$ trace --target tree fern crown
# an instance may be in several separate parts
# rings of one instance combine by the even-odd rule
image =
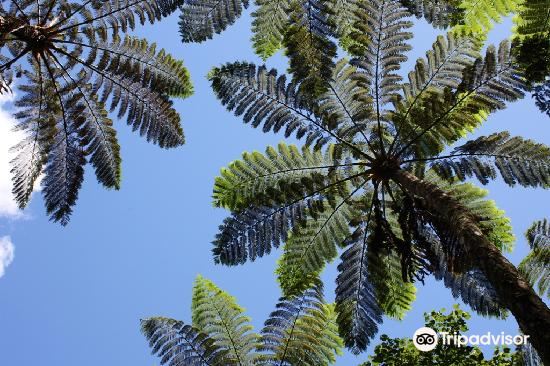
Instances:
[[[115,129],[108,112],[113,112],[118,119],[125,117],[128,124],[148,140],[165,148],[175,147],[185,143],[178,113],[174,110],[170,97],[186,97],[193,93],[189,75],[182,63],[146,41],[125,34],[139,23],[154,22],[172,13],[183,2],[178,0],[84,0],[77,2],[55,0],[23,1],[1,0],[0,8],[0,93],[9,92],[14,75],[18,77],[16,84],[18,89],[15,116],[19,123],[17,129],[25,132],[26,138],[13,148],[16,155],[13,161],[13,191],[20,207],[26,206],[37,178],[44,173],[44,194],[47,210],[53,220],[66,225],[78,196],[78,192],[83,180],[84,166],[88,161],[94,168],[98,181],[106,187],[119,189],[121,177],[121,157]]]
[[[453,31],[437,39],[424,58],[419,59],[405,82],[397,72],[406,59],[411,21],[401,2],[394,0],[358,2],[357,20],[345,30],[350,37],[346,47],[352,57],[331,64],[331,77],[318,79],[318,89],[303,88],[309,81],[291,64],[292,79],[266,67],[245,63],[229,63],[214,69],[209,76],[214,91],[223,105],[253,127],[304,140],[303,148],[285,144],[245,154],[222,170],[214,185],[214,205],[231,210],[231,216],[224,221],[214,242],[213,255],[217,263],[235,265],[255,260],[283,246],[277,274],[286,296],[300,294],[314,283],[326,264],[339,257],[335,311],[340,332],[347,346],[356,353],[365,350],[385,315],[402,318],[415,298],[414,281],[422,281],[425,275],[432,274],[479,313],[501,317],[507,315],[493,283],[468,254],[469,249],[456,222],[475,222],[475,233],[485,237],[500,250],[509,251],[514,240],[509,221],[493,202],[485,199],[486,192],[464,181],[473,177],[483,184],[500,176],[509,185],[547,187],[550,182],[550,150],[546,146],[502,132],[464,143],[448,153],[448,148],[482,123],[490,114],[523,97],[527,87],[525,77],[514,62],[509,41],[504,41],[498,47],[490,46],[481,55],[479,40]],[[453,217],[434,212],[434,191],[445,202],[438,207],[454,206]]]

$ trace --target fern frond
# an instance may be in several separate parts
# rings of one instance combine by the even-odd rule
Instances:
[[[290,7],[290,2],[286,0],[280,0],[276,1],[268,0],[255,0],[257,8],[252,14],[252,41],[255,53],[265,60],[270,57],[282,48],[284,36],[288,22],[288,14]]]
[[[110,29],[114,37],[120,32],[126,32],[134,29],[137,23],[142,24],[158,21],[174,12],[179,6],[183,5],[184,0],[107,0],[103,1],[83,0],[83,3],[73,3],[59,2],[59,12],[63,11],[63,16],[55,22],[59,24],[60,31],[65,31],[80,27],[95,27],[97,32],[107,34]]]
[[[416,286],[411,282],[405,282],[403,279],[403,270],[400,258],[395,251],[383,252],[379,252],[368,250],[367,255],[367,268],[370,281],[375,286],[377,298],[381,309],[385,315],[395,319],[402,320],[408,311],[412,308],[412,304],[416,298]]]
[[[497,168],[505,183],[512,186],[516,184],[534,187],[547,187],[550,183],[550,147],[535,142],[531,140],[525,140],[519,137],[510,137],[509,133],[503,132],[487,136],[482,136],[475,140],[467,142],[463,145],[456,148],[449,157],[442,157],[432,164],[434,171],[444,179],[452,179],[457,178],[463,181],[470,177],[475,177],[484,184],[496,177]]]
[[[314,199],[310,198],[291,204],[273,207],[251,207],[233,214],[224,220],[214,241],[213,253],[215,262],[227,265],[243,264],[248,260],[253,261],[257,258],[270,254],[273,248],[278,248],[282,242],[287,240],[288,232],[306,218],[306,210],[320,205]]]
[[[84,177],[84,165],[86,164],[85,151],[80,147],[81,143],[76,136],[77,131],[69,129],[60,128],[49,151],[48,162],[44,170],[45,176],[43,180],[43,194],[47,213],[51,216],[51,220],[59,222],[63,225],[68,224],[72,210],[78,198],[78,192],[82,184]],[[66,123],[67,115],[64,115],[56,122],[62,126]]]
[[[533,287],[536,287],[541,296],[545,295],[550,298],[550,225],[547,219],[535,222],[528,230],[526,236],[531,250],[527,257],[519,264],[519,271],[523,274]]]
[[[403,6],[412,14],[418,18],[422,18],[437,28],[444,29],[458,24],[463,20],[464,10],[459,7],[460,3],[458,1],[450,0],[401,0]]]
[[[536,87],[534,91],[533,95],[535,99],[537,107],[542,111],[540,112],[546,113],[550,118],[550,80],[544,84]]]
[[[406,19],[409,15],[398,0],[375,0],[358,2],[358,19],[350,35],[354,40],[350,50],[356,57],[350,62],[357,67],[364,77],[364,82],[371,95],[377,112],[375,117],[379,122],[383,117],[384,106],[396,96],[402,79],[396,72],[407,58],[405,53],[412,48],[407,42],[413,35],[407,31],[412,26],[412,22]]]
[[[226,357],[231,363],[240,364],[249,364],[253,363],[256,357],[254,351],[258,344],[258,335],[252,332],[253,328],[250,324],[250,320],[247,316],[243,315],[244,311],[236,302],[235,298],[220,289],[212,282],[198,275],[193,289],[192,312],[193,326],[213,339],[216,346],[227,351]]]
[[[339,334],[343,337],[346,347],[356,354],[360,353],[366,349],[370,341],[378,331],[378,324],[382,323],[382,317],[383,311],[380,307],[375,286],[372,282],[369,273],[367,254],[369,238],[368,234],[362,233],[341,256],[341,262],[338,266],[339,273],[336,280],[336,311],[338,315],[337,319],[339,328]]]
[[[193,91],[188,70],[183,66],[183,62],[175,59],[162,49],[157,52],[155,43],[149,44],[146,40],[128,36],[123,37],[114,37],[107,42],[97,39],[90,34],[86,34],[88,42],[84,43],[78,39],[65,41],[61,43],[88,48],[90,51],[86,58],[86,65],[93,65],[100,70],[109,70],[109,72],[140,83],[146,88],[175,97],[185,98],[191,95]]]
[[[23,208],[27,205],[36,182],[41,173],[46,162],[56,134],[56,117],[59,113],[59,105],[55,104],[57,100],[53,94],[53,85],[49,83],[42,84],[42,76],[41,71],[30,76],[28,85],[19,85],[18,88],[22,94],[21,98],[15,102],[15,106],[20,110],[14,115],[18,122],[16,130],[24,132],[25,138],[10,149],[16,156],[11,162],[13,178],[13,187],[12,192],[19,207]]]
[[[324,93],[328,88],[334,66],[333,60],[336,55],[336,46],[330,38],[333,34],[333,27],[328,21],[325,0],[306,0],[301,2],[291,2],[289,26],[284,34],[283,41],[289,61],[289,71],[293,76],[293,82],[299,85],[298,89],[302,95],[311,98],[315,98]]]
[[[360,142],[355,137],[360,134],[365,143],[370,146],[370,141],[368,137],[377,126],[372,122],[374,114],[372,106],[372,101],[365,86],[362,82],[362,77],[358,72],[356,67],[350,65],[347,59],[341,59],[337,63],[334,69],[332,79],[329,85],[329,90],[318,98],[316,102],[318,113],[335,126],[340,126],[342,137],[360,146]]]
[[[234,211],[239,211],[247,208],[252,204],[259,204],[258,200],[263,202],[267,201],[271,191],[278,193],[283,182],[291,186],[295,183],[305,183],[317,181],[333,167],[345,165],[337,160],[333,148],[329,147],[325,153],[307,148],[300,150],[295,146],[281,143],[278,148],[268,147],[264,155],[258,152],[243,154],[242,160],[233,161],[227,168],[222,169],[220,175],[216,178],[213,197],[215,206],[228,208]],[[283,201],[281,196],[279,200],[275,197],[279,201]]]
[[[338,335],[336,323],[336,317],[333,306],[324,303],[322,286],[318,283],[298,296],[281,298],[276,306],[276,310],[270,314],[261,333],[261,345],[257,348],[261,355],[262,365],[287,365],[322,366],[334,363],[337,355],[341,353],[342,342]]]
[[[513,250],[516,239],[513,232],[510,218],[507,217],[505,211],[497,207],[495,201],[491,200],[487,200],[488,191],[480,188],[470,183],[458,183],[455,181],[450,182],[440,179],[434,171],[429,171],[424,179],[435,184],[444,190],[468,210],[470,214],[474,215],[480,228],[488,239],[501,251],[511,253]]]
[[[237,365],[224,357],[227,352],[216,346],[214,340],[207,335],[199,331],[195,328],[180,321],[168,318],[159,317],[150,318],[141,321],[141,330],[148,341],[153,353],[160,357],[160,364],[170,366],[187,365],[192,366]]]
[[[437,155],[442,151],[445,145],[450,145],[478,126],[491,113],[505,108],[507,102],[515,101],[523,97],[526,86],[518,67],[514,64],[508,41],[502,41],[497,52],[494,46],[487,47],[486,57],[477,59],[472,65],[465,68],[460,83],[457,88],[445,88],[444,92],[440,94],[431,93],[425,98],[418,100],[415,107],[409,112],[410,124],[414,127],[412,132],[401,140],[408,142],[400,146],[399,154],[406,152],[412,146],[415,150],[410,152],[418,158]]]
[[[321,213],[312,214],[305,211],[309,218],[304,225],[296,225],[284,244],[284,253],[279,261],[277,270],[278,280],[284,294],[289,295],[299,293],[311,285],[310,281],[318,276],[326,264],[336,258],[338,246],[343,246],[345,239],[350,236],[349,222],[358,213],[353,210],[351,203],[343,198],[336,206],[332,207],[327,203]]]
[[[487,33],[491,30],[494,24],[502,21],[502,19],[518,11],[523,0],[462,0],[459,6],[462,10],[461,22],[454,27],[454,31],[461,34],[485,37]]]
[[[442,280],[445,286],[450,289],[454,298],[461,298],[461,300],[479,314],[483,316],[494,316],[499,318],[503,318],[507,315],[507,311],[499,300],[495,290],[486,277],[479,269],[473,269],[460,273],[455,272],[449,269],[447,265],[447,257],[441,243],[434,237],[430,242],[431,246],[428,250],[432,258],[431,263],[433,266],[433,274],[437,280]]]
[[[180,8],[181,12],[179,24],[181,37],[183,42],[202,42],[213,37],[214,33],[219,34],[236,21],[241,15],[243,10],[249,6],[248,0],[210,0],[206,1],[202,0],[186,0]]]
[[[349,36],[353,30],[353,26],[357,19],[357,15],[356,13],[359,0],[329,0],[326,4],[329,10],[328,15],[328,20],[334,25],[335,29],[334,33],[340,44],[346,51],[350,45],[353,44],[353,39]]]
[[[284,128],[285,138],[295,134],[297,138],[305,137],[307,145],[314,144],[320,147],[336,135],[330,130],[329,126],[311,111],[296,84],[292,83],[287,84],[285,75],[277,77],[276,70],[267,71],[264,66],[256,68],[253,64],[241,63],[234,63],[225,65],[212,71],[209,77],[212,83],[212,88],[221,102],[229,111],[233,111],[238,116],[243,115],[244,122],[256,127],[263,125],[263,132],[272,131],[277,132]]]

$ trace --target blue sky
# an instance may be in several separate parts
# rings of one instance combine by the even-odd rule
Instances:
[[[182,45],[177,34],[177,16],[138,31],[186,62],[195,84],[195,96],[175,103],[182,116],[187,143],[183,148],[167,151],[146,143],[121,121],[116,123],[123,155],[123,183],[120,191],[109,191],[96,184],[92,169],[87,169],[85,182],[71,223],[65,228],[48,222],[40,195],[35,194],[29,208],[22,214],[14,212],[5,185],[10,175],[4,163],[0,172],[0,238],[13,244],[15,256],[11,262],[5,245],[0,247],[0,262],[10,263],[0,281],[0,365],[28,366],[38,363],[49,366],[146,365],[158,364],[139,331],[139,318],[162,315],[189,321],[192,283],[198,273],[204,275],[235,296],[253,319],[258,331],[280,295],[273,273],[278,253],[241,267],[231,268],[215,266],[210,255],[211,241],[227,212],[211,206],[212,183],[220,168],[237,158],[245,151],[256,150],[264,151],[268,144],[274,145],[283,139],[282,135],[265,134],[246,125],[223,108],[215,98],[205,77],[210,68],[225,62],[241,60],[261,62],[251,51],[249,10],[233,27],[213,40],[197,45]],[[487,186],[491,197],[511,218],[518,241],[511,259],[516,265],[528,250],[523,234],[533,220],[549,216],[550,191],[520,188],[510,189],[499,182]],[[527,98],[494,115],[474,136],[504,130],[550,144],[549,119],[538,112],[531,100]],[[423,324],[422,312],[443,307],[450,308],[456,301],[442,285],[430,279],[418,292],[418,299],[404,321],[386,321],[379,331],[393,336],[408,337]],[[517,326],[512,317],[505,321],[487,320],[475,316],[470,322],[470,333],[501,332],[516,334]],[[429,48],[437,33],[424,23],[415,27],[414,50],[408,65]],[[325,273],[327,298],[333,300],[335,265],[331,265]],[[346,353],[336,365],[354,365],[366,359],[368,352],[358,357]],[[276,56],[266,63],[282,72],[287,67],[284,57]],[[511,23],[507,22],[491,34],[495,42],[506,36]],[[11,138],[1,129],[0,163],[6,160],[5,142]],[[0,125],[9,117],[9,104],[0,115]]]

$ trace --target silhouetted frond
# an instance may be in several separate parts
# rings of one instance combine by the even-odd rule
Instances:
[[[243,9],[248,7],[248,0],[210,0],[206,1],[202,0],[186,0],[181,7],[181,12],[179,24],[180,26],[180,32],[183,42],[202,42],[213,37],[214,33],[219,34],[236,21],[241,15]]]
[[[261,333],[261,341],[258,351],[262,353],[260,365],[287,366],[302,365],[307,366],[328,365],[334,363],[336,356],[340,354],[342,343],[338,335],[334,307],[324,303],[322,286],[318,284],[297,296],[281,298],[276,306],[276,310],[270,314]]]
[[[153,354],[156,354],[160,359],[160,365],[177,366],[181,365],[196,366],[233,365],[229,360],[225,358],[226,351],[216,346],[213,339],[195,328],[180,321],[172,319],[160,317],[146,319],[141,321],[141,330],[149,342]]]
[[[550,116],[550,80],[544,84],[536,87],[533,95],[535,99],[537,105],[540,110]]]
[[[239,212],[224,220],[214,241],[213,253],[215,262],[227,265],[243,264],[248,260],[253,261],[257,258],[271,253],[272,248],[278,248],[282,242],[287,240],[288,232],[300,222],[306,218],[306,208],[314,209],[313,205],[318,205],[314,199],[306,199],[295,203],[272,207],[252,207]]]
[[[450,0],[402,0],[401,2],[409,12],[419,18],[424,18],[429,23],[433,25],[434,27],[444,29],[459,24],[463,19],[464,13],[464,9],[461,9],[458,2]]]
[[[457,178],[463,181],[468,178],[473,176],[485,184],[491,179],[495,179],[497,168],[505,182],[509,185],[519,184],[523,186],[530,186],[535,187],[540,186],[545,187],[550,184],[550,148],[538,143],[518,137],[511,138],[508,132],[504,132],[480,137],[456,148],[449,157],[441,157],[432,166],[439,175],[447,180]]]
[[[243,315],[244,311],[236,302],[235,298],[220,289],[212,282],[200,276],[196,279],[193,291],[192,312],[193,324],[199,331],[206,334],[213,339],[216,346],[227,351],[225,358],[232,364],[250,364],[255,360],[257,356],[254,351],[257,346],[259,336],[252,332],[253,327],[249,324],[250,320],[247,316]]]
[[[547,219],[535,222],[527,232],[527,239],[531,250],[527,256],[520,264],[519,269],[525,276],[532,286],[537,288],[539,294],[544,295],[550,298],[550,225]]]
[[[367,268],[370,281],[374,284],[379,305],[384,314],[395,319],[402,320],[408,311],[412,308],[412,304],[416,298],[416,286],[411,282],[405,282],[403,279],[403,269],[401,261],[399,257],[395,251],[385,251],[367,250]]]
[[[370,278],[367,258],[371,239],[367,234],[362,234],[341,254],[341,262],[338,266],[339,273],[336,282],[336,309],[340,335],[343,337],[346,347],[356,354],[365,350],[370,341],[378,331],[378,324],[382,322],[383,311],[380,307],[375,286]]]
[[[434,277],[438,280],[442,280],[445,286],[450,289],[454,298],[461,298],[461,300],[479,314],[485,316],[495,316],[501,318],[505,317],[507,313],[502,304],[498,299],[496,292],[484,274],[478,269],[473,269],[460,273],[449,270],[447,264],[447,257],[441,243],[435,237],[430,241],[431,247],[428,249],[434,259],[432,261]]]
[[[324,122],[308,108],[303,96],[298,90],[296,84],[292,83],[287,84],[285,75],[277,77],[275,69],[268,71],[264,66],[256,68],[253,64],[241,63],[234,63],[225,65],[212,71],[210,78],[215,93],[228,110],[234,111],[237,116],[242,115],[245,123],[250,123],[254,128],[263,125],[263,132],[272,131],[277,132],[284,128],[284,133],[287,138],[295,132],[297,138],[305,137],[307,145],[315,143],[318,147],[328,142],[331,137],[331,132]]]

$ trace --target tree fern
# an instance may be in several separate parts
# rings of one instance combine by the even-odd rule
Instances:
[[[533,287],[536,287],[540,295],[550,297],[550,275],[549,271],[550,257],[550,225],[547,219],[535,222],[527,232],[526,236],[531,250],[525,259],[521,263],[519,267],[520,271],[525,275]]]
[[[354,57],[338,61],[325,91],[317,96],[303,95],[298,80],[287,85],[284,77],[266,68],[242,63],[228,64],[213,70],[210,77],[214,91],[223,104],[253,126],[264,126],[264,132],[284,129],[287,138],[299,127],[298,138],[306,136],[306,147],[313,156],[331,156],[322,164],[286,159],[290,164],[274,169],[281,155],[267,154],[232,163],[217,179],[214,194],[214,204],[230,209],[232,216],[221,228],[214,247],[216,262],[240,264],[271,252],[284,241],[284,251],[277,270],[286,295],[294,295],[313,283],[325,264],[339,255],[335,308],[339,330],[347,347],[356,353],[365,350],[385,315],[402,318],[414,299],[414,283],[432,273],[480,314],[502,316],[507,308],[516,317],[524,332],[532,337],[534,346],[543,354],[548,336],[542,323],[550,325],[550,311],[501,252],[510,250],[513,241],[509,221],[494,203],[485,199],[486,191],[460,183],[461,178],[473,173],[488,180],[497,179],[496,169],[501,169],[505,182],[547,188],[545,165],[547,147],[505,134],[480,140],[463,144],[464,153],[483,155],[484,172],[477,172],[479,164],[444,171],[439,167],[456,163],[456,153],[442,154],[448,147],[477,127],[492,113],[523,97],[527,84],[506,40],[497,48],[490,45],[482,58],[479,38],[471,39],[455,32],[437,39],[425,60],[418,61],[407,83],[402,83],[397,71],[406,59],[409,19],[400,2],[390,1],[361,2],[350,36],[354,40],[347,47]],[[276,227],[262,223],[271,215],[277,219]],[[517,301],[517,293],[525,294],[520,305]]]
[[[16,2],[4,0],[0,4],[0,26],[2,30],[0,41],[0,72],[1,78],[0,91],[8,92],[13,68],[20,79],[17,84],[21,92],[15,103],[19,110],[14,114],[20,124],[16,127],[27,135],[15,148],[16,158],[12,161],[15,198],[21,208],[26,206],[36,180],[41,173],[45,174],[43,191],[47,210],[53,220],[64,224],[68,222],[82,182],[84,164],[90,162],[100,183],[109,188],[119,189],[121,177],[120,166],[121,162],[120,151],[112,121],[107,112],[116,112],[119,119],[125,117],[130,125],[148,140],[166,148],[180,146],[184,141],[179,116],[173,108],[169,96],[188,97],[192,91],[189,76],[181,61],[175,60],[163,50],[157,51],[155,45],[123,34],[133,29],[137,23],[154,22],[170,14],[182,3],[178,0],[122,0],[69,2],[44,0]]]
[[[234,298],[217,287],[211,282],[199,276],[195,283],[193,294],[193,325],[187,325],[180,321],[161,317],[150,318],[142,321],[142,332],[148,340],[153,353],[160,357],[160,362],[169,366],[184,365],[218,366],[237,365],[262,365],[313,366],[334,364],[336,358],[341,352],[342,342],[338,335],[333,305],[326,304],[323,298],[323,288],[318,282],[298,296],[281,298],[266,322],[260,336],[251,332],[251,326],[243,325],[248,322],[243,309],[237,305]]]

